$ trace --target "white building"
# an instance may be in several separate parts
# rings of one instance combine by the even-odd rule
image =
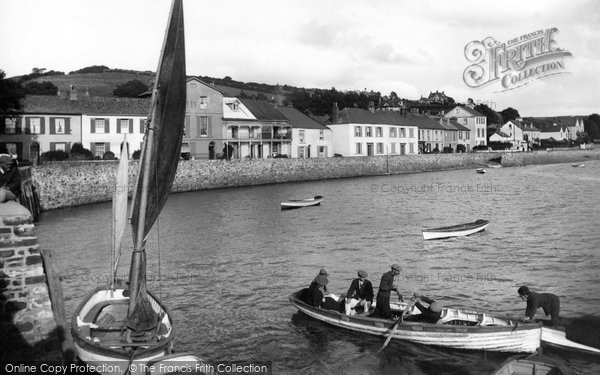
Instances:
[[[331,123],[326,125],[332,130],[332,145],[335,153],[344,156],[402,155],[418,154],[418,128],[409,122],[406,117],[397,112],[389,111],[372,112],[367,110],[356,108],[346,108],[338,112],[335,105],[332,116]]]
[[[333,148],[331,145],[331,141],[333,133],[330,129],[322,124],[292,107],[278,107],[278,109],[284,116],[290,120],[292,128],[291,158],[320,158],[333,156]]]
[[[444,118],[456,119],[458,123],[466,127],[470,130],[470,141],[467,145],[467,152],[470,152],[474,146],[487,144],[487,120],[485,116],[474,109],[466,106],[457,106],[444,115]]]

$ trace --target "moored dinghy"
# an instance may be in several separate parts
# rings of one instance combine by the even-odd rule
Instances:
[[[123,364],[143,364],[170,354],[175,333],[172,321],[166,309],[155,296],[146,290],[146,260],[145,247],[147,236],[165,203],[175,176],[179,159],[185,119],[186,91],[185,50],[182,0],[173,0],[161,55],[156,75],[149,116],[130,213],[134,247],[129,275],[129,285],[111,283],[110,287],[93,291],[80,305],[74,313],[71,327],[76,353],[80,360],[89,364],[109,363],[127,369]],[[111,271],[112,275],[116,273],[116,264]],[[141,370],[144,366],[136,366]]]
[[[323,200],[322,196],[317,195],[312,198],[303,199],[295,200],[290,200],[281,202],[281,208],[282,210],[299,208],[320,205]]]
[[[347,330],[385,337],[391,335],[391,339],[407,341],[420,344],[460,349],[481,350],[507,352],[520,352],[533,353],[540,346],[541,328],[538,324],[524,324],[514,320],[490,315],[485,313],[448,308],[443,308],[441,319],[435,324],[410,321],[406,320],[396,324],[395,320],[382,319],[358,315],[347,315],[335,310],[330,310],[312,306],[301,300],[301,290],[289,296],[290,302],[300,311],[315,319]],[[407,304],[403,303],[391,303],[392,312],[401,315]],[[420,313],[419,309],[414,307],[409,312],[408,316]]]
[[[489,225],[489,221],[481,219],[474,222],[456,225],[452,226],[429,229],[423,230],[423,236],[424,240],[439,239],[462,236],[465,236],[482,231]]]
[[[567,375],[570,373],[567,367],[563,364],[549,357],[539,353],[526,356],[514,356],[508,359],[499,368],[490,375]]]

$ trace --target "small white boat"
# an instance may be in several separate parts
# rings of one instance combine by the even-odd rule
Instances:
[[[282,202],[281,203],[281,208],[282,210],[299,208],[320,205],[321,201],[322,203],[323,197],[321,196],[316,196],[312,198],[303,199],[299,200],[290,200]]]
[[[573,166],[571,167],[585,167],[585,164],[581,163],[575,163],[571,165]]]
[[[478,168],[474,171],[476,171],[476,173],[483,174],[487,173],[485,172],[487,171],[483,168]]]
[[[439,239],[454,237],[471,235],[471,234],[482,231],[489,225],[489,221],[480,219],[474,222],[456,225],[452,226],[429,229],[423,230],[423,236],[424,240]]]
[[[292,294],[289,298],[291,303],[300,311],[313,318],[340,328],[362,333],[378,336],[387,337],[391,334],[391,339],[406,341],[420,344],[459,349],[480,350],[506,352],[517,352],[534,353],[541,343],[541,327],[537,324],[520,323],[516,320],[494,316],[480,312],[448,308],[442,309],[441,318],[435,323],[429,323],[410,321],[411,315],[416,315],[420,313],[419,309],[413,306],[405,317],[404,321],[376,318],[360,315],[347,315],[337,310],[331,310],[309,305],[301,299],[302,290]],[[390,303],[393,314],[401,315],[408,304],[397,302]],[[339,296],[331,295],[334,299]]]

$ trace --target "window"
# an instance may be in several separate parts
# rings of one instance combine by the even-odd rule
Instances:
[[[412,138],[414,137],[414,130],[413,128],[409,128],[409,137]]]
[[[65,134],[65,119],[63,118],[56,118],[55,121],[55,134]]]
[[[128,134],[129,132],[129,123],[130,123],[129,119],[120,119],[119,122],[120,133],[123,134]]]
[[[94,120],[95,122],[94,124],[95,128],[95,133],[105,133],[105,119],[96,119]]]
[[[405,138],[406,136],[406,129],[402,127],[400,129],[400,136],[401,138]]]
[[[376,137],[380,137],[384,136],[382,134],[382,127],[377,127],[375,128],[376,132]]]
[[[384,153],[384,150],[383,143],[379,142],[378,144],[377,142],[377,153],[382,154]]]
[[[5,134],[15,134],[16,132],[16,118],[6,118],[5,121]]]
[[[396,143],[392,143],[390,144],[391,146],[391,152],[392,154],[396,154]]]
[[[393,127],[390,127],[389,132],[389,136],[394,138],[397,137],[397,128]]]
[[[40,118],[30,118],[30,133],[33,134],[40,134],[41,132],[41,123]]]
[[[206,109],[208,104],[208,97],[204,96],[201,96],[199,102],[200,108],[202,109]]]
[[[199,135],[202,137],[207,137],[208,135],[208,117],[206,116],[201,116],[199,119]]]
[[[371,137],[372,135],[372,128],[370,126],[366,126],[368,127],[365,127],[365,136],[367,137]]]
[[[97,156],[101,157],[104,155],[105,151],[105,143],[95,143],[94,151],[94,155]]]
[[[319,138],[320,140],[324,140],[324,131],[322,128],[319,132]]]
[[[300,143],[304,143],[305,131],[306,130],[299,130],[299,141]]]
[[[358,155],[362,154],[362,144],[360,143],[356,143],[356,154]]]
[[[358,137],[362,137],[362,127],[360,126],[355,126],[355,136]]]
[[[10,155],[17,155],[17,144],[15,143],[7,143],[5,144],[6,150]]]
[[[409,150],[411,151],[408,151],[412,154],[414,154],[414,145],[415,144],[411,143],[409,145]]]

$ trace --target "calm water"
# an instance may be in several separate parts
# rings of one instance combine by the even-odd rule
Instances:
[[[563,316],[580,316],[587,312],[598,316],[600,305],[600,193],[600,161],[589,161],[583,169],[564,164],[492,169],[482,176],[469,170],[285,184],[177,194],[170,196],[158,225],[150,236],[148,248],[150,287],[168,306],[178,328],[176,350],[193,352],[208,360],[240,360],[273,361],[275,374],[454,374],[488,374],[511,355],[442,349],[394,341],[382,353],[376,353],[385,340],[334,328],[304,316],[289,304],[288,295],[308,284],[322,266],[330,272],[330,291],[345,292],[360,267],[368,271],[375,287],[393,262],[403,265],[400,288],[406,297],[416,292],[432,296],[447,306],[471,307],[501,314],[521,314],[525,307],[516,294],[517,287],[524,283],[534,290],[551,292],[560,296]],[[64,279],[63,285],[68,315],[96,284],[105,282],[110,244],[110,203],[45,212],[38,223],[38,234],[42,247],[53,250]],[[492,222],[486,231],[466,238],[423,242],[421,229],[472,221],[482,217]],[[547,354],[564,360],[579,373],[600,373],[600,359],[548,349]],[[326,198],[322,206],[281,212],[279,201],[321,195]],[[127,272],[131,243],[129,239],[120,271]]]

